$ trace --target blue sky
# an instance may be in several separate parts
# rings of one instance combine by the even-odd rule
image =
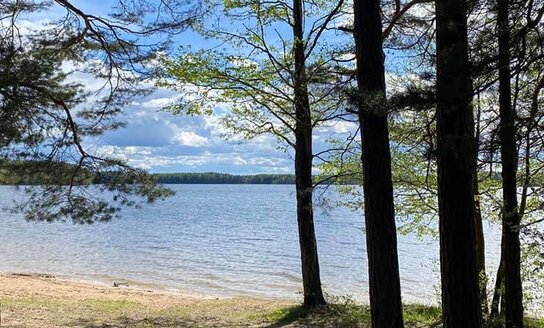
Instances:
[[[152,94],[142,98],[133,100],[126,108],[121,120],[126,122],[126,127],[105,134],[95,140],[88,141],[88,146],[95,151],[125,159],[132,165],[150,170],[152,172],[202,172],[213,171],[237,174],[276,173],[293,173],[292,153],[279,148],[275,138],[271,136],[263,136],[251,141],[225,140],[222,136],[223,128],[216,116],[200,117],[176,116],[160,109],[182,95],[170,90],[158,89]],[[336,137],[354,129],[354,125],[340,123],[321,130],[317,133],[314,144],[316,151],[326,148],[325,140],[330,137]],[[105,14],[114,1],[102,1],[80,0],[73,3],[90,13]],[[191,45],[197,48],[211,45],[206,41],[195,33],[189,31],[181,33],[177,38],[178,45]],[[35,22],[54,19],[62,12],[57,6],[32,18]],[[83,79],[84,84],[92,85],[94,81]]]

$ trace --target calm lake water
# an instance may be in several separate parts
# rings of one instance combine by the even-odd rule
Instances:
[[[122,218],[111,222],[85,226],[63,223],[28,223],[19,215],[0,209],[0,272],[30,272],[49,273],[66,278],[111,284],[115,281],[124,281],[143,287],[185,291],[220,297],[241,296],[299,298],[301,288],[294,188],[290,185],[173,185],[176,196],[138,210],[132,209],[124,210]],[[368,291],[366,257],[362,215],[343,208],[337,208],[326,212],[316,209],[316,230],[324,289],[329,295],[349,295],[358,300],[366,301]],[[399,256],[403,298],[407,302],[434,303],[438,302],[438,241],[431,239],[421,240],[413,236],[399,236]],[[500,232],[486,224],[488,263],[494,269],[498,261]],[[0,187],[0,204],[8,206],[17,192],[13,187]]]

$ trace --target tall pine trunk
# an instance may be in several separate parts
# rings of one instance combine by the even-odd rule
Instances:
[[[295,69],[293,78],[294,85],[296,120],[295,133],[295,166],[297,205],[297,216],[302,269],[304,302],[304,306],[309,307],[325,304],[320,277],[317,247],[314,227],[312,197],[313,193],[312,176],[312,124],[307,83],[303,37],[303,11],[302,0],[293,0],[293,22]]]
[[[504,282],[505,320],[507,328],[519,328],[523,327],[522,285],[520,271],[520,248],[519,229],[520,219],[517,200],[517,185],[516,181],[518,157],[516,143],[515,118],[515,112],[511,101],[510,60],[509,1],[510,0],[498,0],[498,4],[499,60],[499,95],[502,179],[503,202],[502,219],[504,257]]]
[[[365,220],[369,274],[372,327],[403,327],[403,322],[395,221],[388,126],[388,113],[385,102],[386,85],[385,81],[384,58],[382,44],[382,30],[379,0],[354,0],[356,57],[357,61],[357,77],[360,96],[359,105],[359,119],[361,127]]]
[[[440,250],[442,293],[443,323],[445,328],[466,328],[481,327],[482,322],[476,251],[474,190],[473,156],[475,144],[473,131],[472,90],[469,68],[467,28],[467,0],[436,0],[437,50],[437,120],[438,194],[440,225]]]

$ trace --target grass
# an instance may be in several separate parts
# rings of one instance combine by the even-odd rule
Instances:
[[[346,297],[331,299],[329,305],[310,310],[299,305],[278,302],[243,299],[199,300],[183,304],[169,304],[159,307],[154,307],[129,297],[115,299],[98,297],[85,299],[73,299],[30,295],[26,297],[4,297],[0,299],[2,314],[15,318],[21,318],[18,324],[2,324],[2,327],[61,327],[65,326],[90,328],[109,327],[207,327],[295,328],[307,327],[324,328],[366,328],[371,326],[370,310],[367,306],[361,305]],[[419,305],[404,305],[405,328],[441,327],[441,308]],[[527,328],[544,328],[544,320],[527,319]],[[503,327],[500,323],[496,327]]]
[[[0,308],[4,309],[7,308],[45,308],[49,309],[60,308],[67,304],[61,300],[47,298],[47,299],[36,297],[14,297],[12,298],[0,298]]]
[[[526,317],[525,316],[524,321],[525,328],[544,328],[544,319],[540,319],[534,318]],[[501,317],[499,320],[489,323],[488,328],[500,328],[505,327],[505,325],[504,321]]]
[[[406,326],[419,327],[435,327],[441,325],[441,309],[438,307],[412,304],[410,305],[404,305],[404,319]]]
[[[158,315],[168,317],[178,317],[189,318],[193,320],[199,320],[203,318],[220,318],[225,322],[231,324],[246,322],[250,323],[263,321],[267,316],[272,306],[265,303],[261,304],[253,302],[248,302],[247,299],[239,298],[231,298],[233,299],[209,300],[204,300],[189,304],[172,306],[155,313]]]
[[[341,302],[335,299],[336,303],[332,303],[326,306],[310,311],[300,306],[291,306],[277,309],[273,311],[266,316],[266,320],[271,323],[268,327],[272,328],[287,327],[344,328],[367,328],[371,327],[371,321],[370,310],[368,306],[360,305],[356,304],[348,299]],[[403,306],[403,314],[405,327],[410,328],[433,328],[442,326],[441,317],[441,308],[434,306],[428,306],[413,304],[408,304]],[[544,319],[526,318],[525,323],[525,328],[544,328]],[[504,327],[503,321],[487,326],[489,328],[500,328]]]
[[[296,323],[314,327],[363,327],[371,327],[371,316],[369,307],[345,300],[341,302],[332,303],[320,308],[310,311],[301,306],[294,306],[277,309],[269,314],[265,319],[274,323],[269,327],[282,327]],[[432,307],[420,305],[404,305],[404,314],[405,327],[435,327],[440,325],[440,309],[436,307]]]
[[[544,328],[544,319],[538,319],[530,318],[526,318],[525,321],[525,327],[528,328]]]
[[[126,300],[121,300],[99,299],[89,299],[82,302],[91,307],[94,311],[101,312],[118,313],[122,313],[134,310],[136,310],[142,306],[142,304],[134,301]]]

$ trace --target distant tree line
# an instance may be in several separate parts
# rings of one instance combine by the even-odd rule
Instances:
[[[295,176],[290,174],[269,174],[247,175],[236,175],[212,172],[207,172],[203,173],[163,173],[155,174],[158,183],[165,184],[295,184]]]

